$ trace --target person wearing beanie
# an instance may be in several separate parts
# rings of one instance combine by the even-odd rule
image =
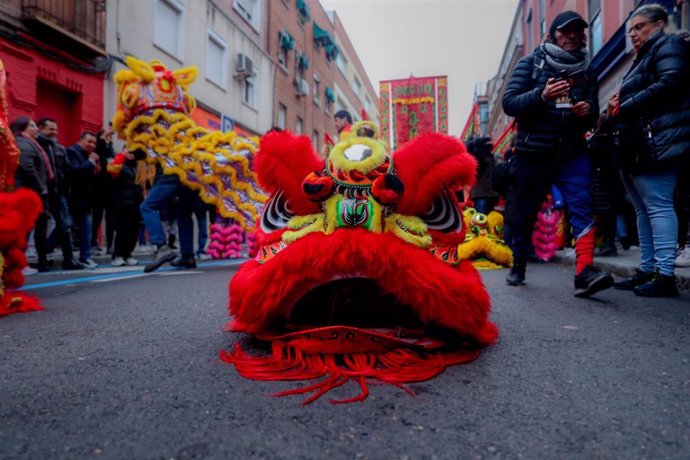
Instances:
[[[585,30],[589,25],[577,12],[565,11],[554,18],[544,43],[518,62],[509,80],[502,102],[505,114],[516,118],[517,127],[514,164],[517,186],[511,247],[514,254],[514,263],[506,279],[507,285],[516,286],[524,284],[527,260],[529,256],[531,235],[538,211],[551,186],[555,184],[564,196],[569,224],[574,229],[576,258],[575,297],[588,297],[613,285],[613,277],[593,266],[595,244],[593,216],[590,203],[590,159],[587,153],[585,133],[595,127],[599,115],[597,78],[590,67],[589,53],[585,46]]]

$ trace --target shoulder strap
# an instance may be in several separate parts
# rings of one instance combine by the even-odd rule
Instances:
[[[543,69],[545,64],[545,60],[544,56],[539,53],[534,55],[533,68],[531,76],[531,81],[535,82]]]

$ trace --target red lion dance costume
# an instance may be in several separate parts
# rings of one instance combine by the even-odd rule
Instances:
[[[13,290],[24,285],[24,276],[21,271],[28,264],[24,251],[26,244],[26,237],[42,208],[40,197],[31,190],[23,189],[12,192],[14,185],[14,174],[19,162],[19,153],[13,136],[7,124],[6,75],[2,61],[0,61],[0,317],[19,312],[42,310],[37,299]]]
[[[273,131],[264,136],[253,165],[261,185],[271,196],[262,213],[256,240],[259,252],[255,260],[245,262],[230,282],[230,330],[249,333],[272,344],[270,356],[252,356],[237,345],[229,352],[221,352],[221,359],[234,365],[243,377],[259,380],[292,380],[321,379],[312,385],[276,394],[283,395],[314,392],[304,403],[310,403],[332,389],[352,380],[361,385],[360,395],[333,403],[360,401],[368,396],[367,380],[373,379],[407,389],[404,384],[432,379],[450,365],[467,363],[479,357],[480,347],[493,343],[498,329],[489,321],[490,299],[471,261],[459,261],[457,248],[465,233],[454,190],[474,181],[476,162],[459,141],[449,136],[433,133],[419,136],[391,155],[378,137],[378,127],[369,122],[359,122],[333,147],[325,161],[317,156],[308,137]]]

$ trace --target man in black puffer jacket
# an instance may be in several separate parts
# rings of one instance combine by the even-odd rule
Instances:
[[[564,196],[568,217],[576,239],[576,261],[575,296],[587,297],[614,284],[612,276],[593,267],[594,241],[594,221],[590,204],[590,159],[586,152],[585,133],[594,127],[598,118],[598,80],[589,67],[589,55],[585,45],[585,29],[589,26],[580,15],[570,10],[557,15],[550,28],[546,42],[518,62],[509,81],[503,97],[503,109],[507,115],[516,117],[517,125],[514,166],[517,180],[517,194],[514,213],[514,231],[512,243],[514,264],[506,280],[508,285],[516,286],[524,284],[526,264],[529,255],[531,235],[539,208],[552,184],[556,184]]]

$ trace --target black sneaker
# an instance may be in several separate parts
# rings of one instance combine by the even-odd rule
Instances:
[[[179,256],[175,260],[171,262],[171,266],[179,268],[188,269],[192,269],[197,268],[195,260],[193,256]]]
[[[83,268],[84,267],[75,260],[70,260],[72,261],[64,261],[62,264],[62,269],[65,270],[82,270]]]
[[[615,289],[622,290],[632,290],[636,287],[646,283],[654,278],[654,273],[650,273],[641,271],[640,269],[636,269],[634,275],[632,276],[616,282],[615,281],[613,285]]]
[[[157,248],[156,256],[153,262],[145,266],[144,273],[148,273],[154,271],[159,268],[166,263],[175,260],[176,254],[172,248],[166,244],[164,244]]]
[[[577,297],[588,297],[602,290],[610,288],[614,282],[612,275],[597,268],[591,265],[585,267],[579,274],[575,276],[575,291],[574,295]]]
[[[635,287],[633,289],[634,294],[643,297],[678,297],[679,293],[676,284],[675,275],[664,275],[657,273],[653,275],[651,280],[645,283]]]
[[[506,279],[506,284],[512,286],[521,286],[525,284],[525,266],[513,266],[510,271]]]

